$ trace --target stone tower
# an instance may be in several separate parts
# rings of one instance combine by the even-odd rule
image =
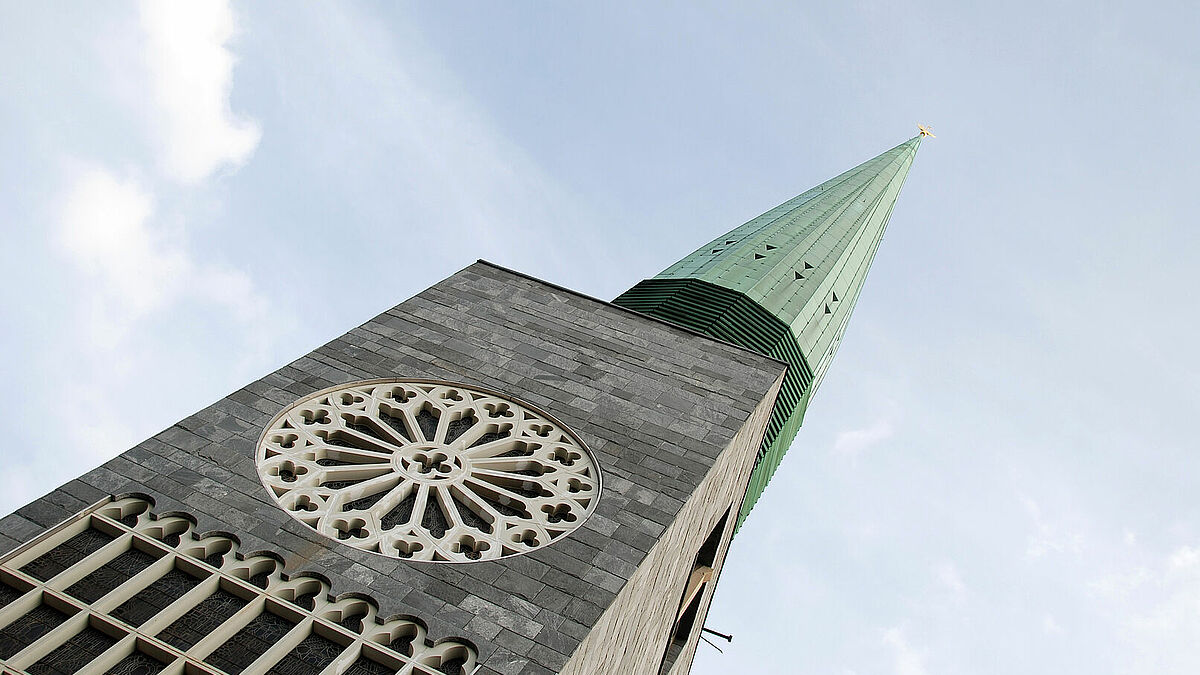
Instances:
[[[0,668],[4,673],[365,675],[686,674],[733,531],[777,465],[836,346],[917,146],[917,137],[733,230],[610,304],[480,261],[280,369],[263,377],[0,520],[0,627]]]

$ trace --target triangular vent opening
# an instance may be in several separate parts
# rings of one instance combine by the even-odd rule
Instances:
[[[767,244],[765,247],[767,251],[775,250],[777,247]]]
[[[761,254],[755,253],[754,255],[754,259],[757,260],[766,258],[765,257],[765,256]]]
[[[824,310],[825,315],[832,314],[832,310],[828,304],[826,304]]]
[[[796,281],[797,280],[802,280],[806,278],[800,273],[801,272],[796,271],[794,272],[795,276]]]
[[[736,240],[726,240],[725,244],[728,245],[736,243]]]
[[[804,270],[814,269],[814,266],[813,266],[806,262],[804,262]]]
[[[715,254],[719,253],[725,249],[713,249],[711,254]]]
[[[832,293],[832,298],[833,302],[839,302],[839,298],[835,292]]]

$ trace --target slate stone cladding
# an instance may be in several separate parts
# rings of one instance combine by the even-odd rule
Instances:
[[[198,518],[198,532],[225,531],[240,539],[242,552],[273,551],[284,556],[287,572],[316,571],[331,581],[334,595],[357,593],[377,600],[382,618],[402,614],[418,617],[428,625],[430,639],[460,638],[477,646],[482,675],[548,674],[561,669],[765,395],[769,396],[786,365],[754,353],[481,261],[468,267],[292,363],[235,392],[0,521],[0,552],[12,549],[106,496],[142,493],[155,499],[157,513],[184,512]],[[465,564],[415,563],[361,551],[324,538],[293,520],[275,504],[258,480],[252,457],[261,430],[283,406],[324,387],[375,377],[421,377],[475,384],[504,392],[544,409],[576,431],[597,457],[603,477],[602,495],[594,515],[570,536],[528,554],[496,561]]]

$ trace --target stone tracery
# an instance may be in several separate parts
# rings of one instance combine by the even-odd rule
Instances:
[[[372,601],[357,597],[333,598],[329,584],[317,577],[284,574],[282,563],[270,554],[241,555],[237,540],[221,535],[198,536],[191,519],[178,515],[155,516],[147,500],[129,497],[98,505],[0,559],[0,671],[34,675],[183,672],[204,674],[299,675],[322,672],[416,675],[464,675],[476,669],[477,655],[472,645],[456,640],[429,641],[426,626],[414,617],[382,619]]]
[[[326,535],[365,550],[413,560],[463,562],[492,559],[522,553],[547,544],[579,526],[591,512],[600,489],[597,466],[583,443],[561,423],[523,403],[473,387],[417,380],[371,380],[323,390],[288,407],[272,421],[260,441],[256,458],[261,479],[281,506],[301,522]]]

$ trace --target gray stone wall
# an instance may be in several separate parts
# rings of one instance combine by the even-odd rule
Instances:
[[[154,498],[157,513],[184,512],[198,519],[198,530],[234,534],[246,555],[265,550],[282,555],[288,572],[315,571],[332,581],[333,593],[368,595],[378,603],[380,616],[413,615],[428,624],[430,639],[459,638],[478,647],[483,675],[557,673],[609,607],[764,399],[769,399],[785,365],[753,353],[482,262],[469,267],[286,366],[246,386],[0,521],[0,551],[9,550],[106,496],[141,493]],[[262,429],[284,405],[322,388],[360,379],[395,376],[445,379],[497,389],[542,408],[575,430],[595,453],[603,476],[603,492],[594,515],[572,535],[530,554],[492,562],[457,565],[413,563],[365,552],[328,540],[301,525],[276,506],[258,480],[253,461],[254,446]],[[679,553],[690,563],[695,550]]]
[[[781,376],[770,395],[763,399],[663,534],[562,670],[560,675],[587,675],[595,673],[621,673],[625,675],[657,675],[697,552],[725,513],[729,514],[713,568],[715,577],[719,575],[733,530],[733,525],[773,406],[774,396],[782,382]],[[675,675],[688,672],[715,583],[710,583],[705,590],[691,635],[670,672]]]

